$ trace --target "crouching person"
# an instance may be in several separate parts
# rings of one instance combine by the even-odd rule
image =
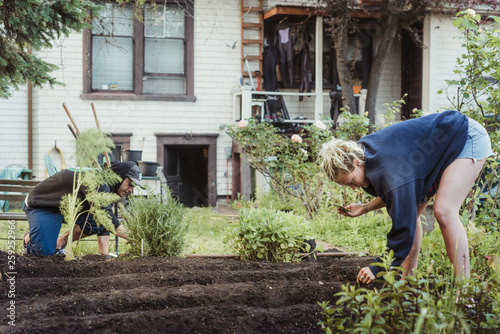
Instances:
[[[23,243],[26,253],[38,256],[46,256],[55,254],[65,247],[68,238],[69,232],[58,238],[64,218],[59,206],[63,196],[73,192],[74,171],[64,169],[38,184],[27,196],[25,211],[29,225],[29,231],[24,237]],[[110,169],[122,178],[122,182],[114,185],[105,185],[100,187],[99,192],[115,193],[122,197],[132,194],[134,186],[141,186],[140,182],[142,174],[135,162],[128,161],[111,164]],[[105,256],[109,254],[109,231],[102,226],[98,226],[91,214],[81,214],[77,220],[73,232],[73,240],[78,240],[85,237],[96,234],[100,253]],[[115,229],[115,234],[123,238],[127,238],[124,227],[119,222],[112,209],[111,205],[104,208],[111,218]],[[90,210],[90,203],[86,199],[85,189],[79,189],[78,197],[83,200],[83,211]]]

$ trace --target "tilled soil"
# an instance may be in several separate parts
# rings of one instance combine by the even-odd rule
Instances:
[[[319,257],[317,263],[305,262],[294,264],[283,264],[243,261],[231,258],[168,258],[148,257],[125,260],[120,258],[108,260],[101,256],[88,255],[73,261],[67,261],[57,256],[42,258],[27,256],[16,257],[14,275],[8,265],[8,254],[0,251],[1,284],[0,289],[3,314],[0,324],[0,333],[240,333],[323,333],[318,323],[321,319],[319,301],[334,300],[333,295],[341,290],[341,284],[355,283],[358,270],[374,261],[372,257]],[[15,314],[15,327],[9,326],[9,316]],[[16,311],[12,312],[12,301]],[[16,297],[9,296],[14,291]],[[16,279],[8,281],[9,276]]]

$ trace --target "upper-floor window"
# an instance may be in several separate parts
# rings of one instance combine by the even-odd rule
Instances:
[[[84,98],[133,99],[194,100],[193,87],[193,18],[192,3],[184,7],[177,1],[166,1],[153,3],[148,2],[143,9],[130,4],[120,5],[108,3],[93,22],[93,29],[85,31],[84,82]]]

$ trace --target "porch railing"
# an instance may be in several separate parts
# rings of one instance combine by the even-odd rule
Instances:
[[[301,122],[311,123],[320,120],[325,121],[321,116],[324,112],[324,105],[323,101],[324,97],[329,96],[331,92],[323,92],[319,93],[311,92],[306,92],[302,93],[298,92],[287,92],[265,91],[254,91],[251,86],[245,85],[233,93],[233,121],[236,122],[243,119],[247,119],[252,117],[252,106],[259,106],[262,113],[264,110],[264,100],[255,96],[267,95],[282,96],[314,96],[315,102],[314,119],[301,120]],[[355,97],[359,97],[358,108],[358,113],[362,113],[365,108],[366,100],[366,89],[362,89],[360,94],[354,94]],[[297,120],[289,119],[284,122],[297,122]],[[288,108],[292,119],[293,109]]]

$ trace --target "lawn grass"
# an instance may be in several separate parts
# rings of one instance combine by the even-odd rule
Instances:
[[[384,250],[386,242],[385,236],[390,226],[387,214],[371,214],[355,218],[349,218],[330,212],[321,212],[309,221],[311,232],[318,244],[322,242],[351,251],[369,252],[373,254],[377,254]],[[212,255],[221,254],[230,254],[229,250],[225,249],[223,241],[229,224],[236,221],[238,217],[219,213],[211,208],[186,208],[184,219],[188,226],[185,238],[185,247],[181,255],[198,254]],[[90,236],[79,242],[75,254],[79,256],[90,254],[99,254],[96,236]],[[19,220],[15,225],[16,234],[16,253],[22,253],[22,237],[28,230],[28,222]],[[0,238],[5,239],[0,241],[0,250],[7,251],[7,239],[9,226],[8,221],[0,222]],[[115,236],[110,234],[110,253],[127,254],[128,246],[124,239],[119,239],[119,251],[115,251]],[[67,232],[67,225],[63,224],[60,234]]]
[[[186,236],[186,246],[182,255],[193,254],[206,254],[210,255],[219,254],[228,254],[224,250],[223,240],[225,228],[234,218],[219,214],[208,208],[194,208],[186,210],[184,219],[188,225],[188,230]],[[96,236],[90,236],[75,244],[78,245],[75,254],[79,256],[87,254],[99,254]],[[25,232],[29,231],[28,221],[15,221],[16,253],[22,253],[22,239]],[[0,221],[0,250],[4,251],[8,251],[8,232],[11,225],[6,221]],[[119,239],[119,249],[118,254],[123,254],[127,252],[128,246],[124,239]],[[115,237],[112,233],[110,236],[110,252],[115,253]],[[68,229],[66,224],[63,224],[59,235],[64,234]]]
[[[191,209],[187,209],[184,219],[188,224],[188,231],[186,235],[186,246],[183,254],[204,254],[208,255],[221,254],[230,254],[224,248],[223,240],[227,226],[235,219],[218,213],[209,208],[193,208]]]
[[[310,220],[310,226],[314,237],[318,240],[326,242],[337,247],[341,247],[349,251],[358,252],[368,252],[371,254],[381,254],[385,249],[387,241],[385,236],[389,231],[391,226],[391,222],[389,217],[385,210],[381,213],[371,213],[353,218],[349,217],[345,217],[335,212],[331,212],[323,210]]]
[[[22,252],[22,240],[24,233],[28,231],[28,221],[16,221],[12,226],[9,221],[1,220],[0,223],[0,250],[5,251],[9,251],[8,244],[8,239],[9,231],[14,225],[15,233],[15,250],[18,254]]]

